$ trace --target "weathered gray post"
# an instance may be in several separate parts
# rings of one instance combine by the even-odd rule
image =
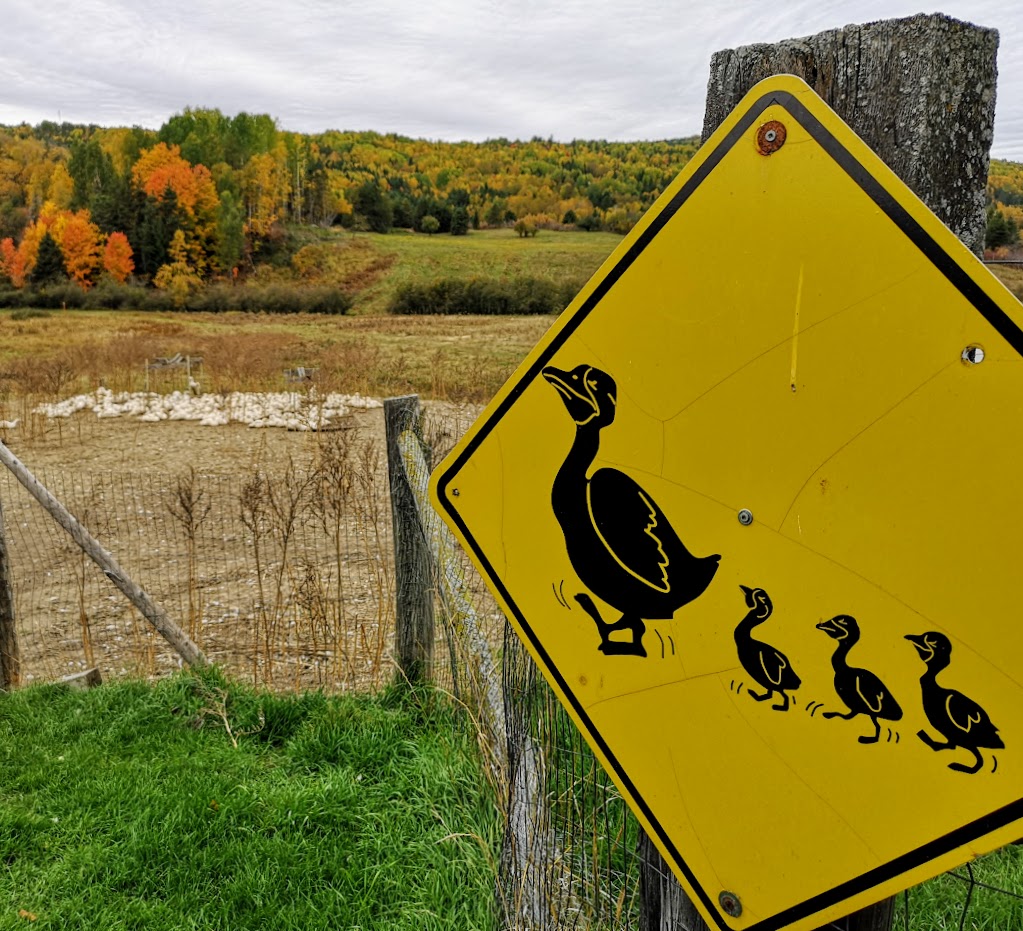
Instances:
[[[771,75],[789,73],[804,79],[837,113],[974,253],[982,253],[985,225],[985,192],[994,120],[998,32],[937,13],[849,26],[774,44],[757,44],[719,51],[711,59],[703,134],[704,142],[754,84]]]
[[[808,37],[722,50],[712,55],[702,138],[704,142],[757,82],[776,74],[793,74],[805,80],[974,253],[982,254],[985,228],[984,198],[994,118],[998,32],[936,14],[847,26]],[[707,926],[675,881],[653,844],[645,836],[641,841],[642,931],[707,931]],[[889,899],[846,918],[844,931],[889,931],[895,899]]]
[[[20,652],[16,633],[13,597],[9,562],[5,534],[2,505],[0,507],[0,690],[8,691],[20,685]]]
[[[385,399],[384,409],[396,574],[396,616],[395,643],[396,663],[404,678],[413,683],[425,680],[429,675],[433,656],[434,634],[433,590],[429,547],[419,515],[414,495],[409,483],[398,439],[406,430],[420,435],[420,409],[418,395]]]

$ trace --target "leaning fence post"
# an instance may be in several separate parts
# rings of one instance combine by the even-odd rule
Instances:
[[[9,563],[5,533],[2,505],[0,505],[0,690],[8,691],[20,685],[20,652],[16,633],[13,596]]]
[[[793,74],[803,79],[974,253],[982,253],[985,228],[984,197],[993,129],[998,33],[937,13],[849,26],[802,38],[722,50],[712,55],[702,138],[705,142],[750,89],[760,81],[777,74]],[[643,931],[706,931],[707,925],[696,915],[673,877],[659,878],[663,860],[647,837],[638,844],[641,863]],[[888,931],[891,927],[895,899],[890,898],[846,918],[845,931]]]
[[[384,400],[384,410],[396,575],[396,612],[395,645],[396,662],[401,673],[409,682],[416,683],[425,680],[429,675],[432,662],[434,639],[433,591],[429,548],[401,454],[399,438],[406,430],[421,434],[419,396],[409,395]]]
[[[121,567],[114,558],[42,484],[4,444],[0,441],[0,463],[7,467],[18,480],[85,553],[126,596],[149,622],[189,665],[200,667],[208,664],[205,656],[198,647]]]

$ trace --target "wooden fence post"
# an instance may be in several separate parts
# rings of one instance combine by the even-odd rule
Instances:
[[[704,142],[757,82],[776,74],[793,74],[804,79],[975,254],[982,254],[986,222],[984,198],[994,118],[998,32],[937,13],[849,26],[808,37],[722,50],[712,55],[702,138]],[[655,846],[645,837],[640,842],[643,931],[707,931],[707,927],[669,874]],[[843,931],[890,931],[895,899],[890,898],[844,919]]]
[[[0,690],[7,691],[20,685],[20,654],[15,625],[14,605],[9,563],[6,543],[2,505],[0,505]]]
[[[429,547],[406,471],[398,439],[406,430],[421,436],[419,397],[414,395],[385,399],[384,409],[396,574],[396,615],[395,644],[396,662],[402,675],[411,683],[423,682],[429,675],[432,663],[434,640],[433,586]]]
[[[104,574],[135,606],[146,619],[189,665],[199,667],[207,666],[207,659],[198,647],[121,567],[116,560],[44,486],[4,444],[0,441],[0,461],[68,534],[89,558],[101,568]]]
[[[711,59],[703,134],[705,141],[753,85],[771,75],[788,73],[801,77],[975,254],[982,254],[986,224],[985,201],[996,94],[998,32],[935,13],[849,26],[774,44],[758,44],[715,52]]]

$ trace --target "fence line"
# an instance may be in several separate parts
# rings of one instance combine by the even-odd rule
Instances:
[[[172,615],[211,659],[236,675],[278,689],[358,689],[379,687],[392,678],[395,589],[387,482],[380,454],[371,446],[358,446],[344,431],[324,435],[312,462],[274,467],[255,465],[245,474],[39,471],[39,477]],[[431,560],[425,579],[448,654],[434,659],[431,677],[466,706],[479,735],[485,766],[504,806],[507,829],[497,863],[496,901],[503,927],[517,931],[695,931],[692,914],[660,890],[674,888],[665,867],[463,553],[426,499],[430,452],[416,427],[400,432],[396,448],[409,478]],[[108,677],[161,675],[177,667],[177,658],[6,470],[0,470],[0,492],[24,682],[53,679],[93,663]],[[1023,847],[1012,846],[897,897],[894,928],[907,931],[1023,928]],[[856,926],[845,920],[828,925],[836,931],[851,931]]]
[[[434,558],[434,585],[443,608],[438,614],[446,624],[453,680],[471,673],[491,686],[465,696],[476,720],[504,721],[506,779],[503,790],[505,825],[497,898],[503,928],[518,931],[704,931],[706,927],[581,736],[510,625],[504,622],[500,670],[502,715],[480,707],[495,700],[492,685],[498,673],[491,659],[498,646],[493,627],[483,632],[472,620],[496,608],[470,563],[442,525],[427,496],[429,454],[424,454],[419,429],[409,429],[402,436],[401,455],[418,507],[421,524]],[[869,909],[826,925],[822,931],[877,931],[890,926],[908,931],[965,931],[969,929],[1001,931],[1023,927],[1023,847],[1011,846],[902,894],[894,904],[894,925],[887,909]]]
[[[38,477],[117,558],[126,573],[141,584],[209,657],[241,678],[278,689],[321,688],[332,690],[377,687],[390,675],[394,611],[386,485],[381,479],[380,456],[372,447],[356,448],[343,433],[326,434],[313,461],[271,469],[256,465],[243,474],[133,472],[127,473],[39,470]],[[178,668],[179,660],[134,609],[4,468],[0,470],[0,500],[4,504],[15,613],[25,682],[51,679],[98,663],[106,678],[122,675],[153,676]]]

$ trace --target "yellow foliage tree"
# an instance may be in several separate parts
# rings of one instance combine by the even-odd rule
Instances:
[[[170,294],[176,307],[183,308],[190,294],[202,287],[202,280],[195,270],[189,263],[189,251],[184,232],[179,229],[174,232],[168,251],[171,261],[159,268],[153,279],[154,285]]]
[[[195,273],[200,274],[208,268],[215,251],[219,203],[217,192],[209,169],[203,165],[192,166],[180,154],[180,148],[176,145],[169,146],[161,142],[142,153],[132,170],[133,182],[147,195],[159,201],[163,201],[169,191],[173,191],[177,205],[187,219],[187,233],[183,232],[186,250]]]

